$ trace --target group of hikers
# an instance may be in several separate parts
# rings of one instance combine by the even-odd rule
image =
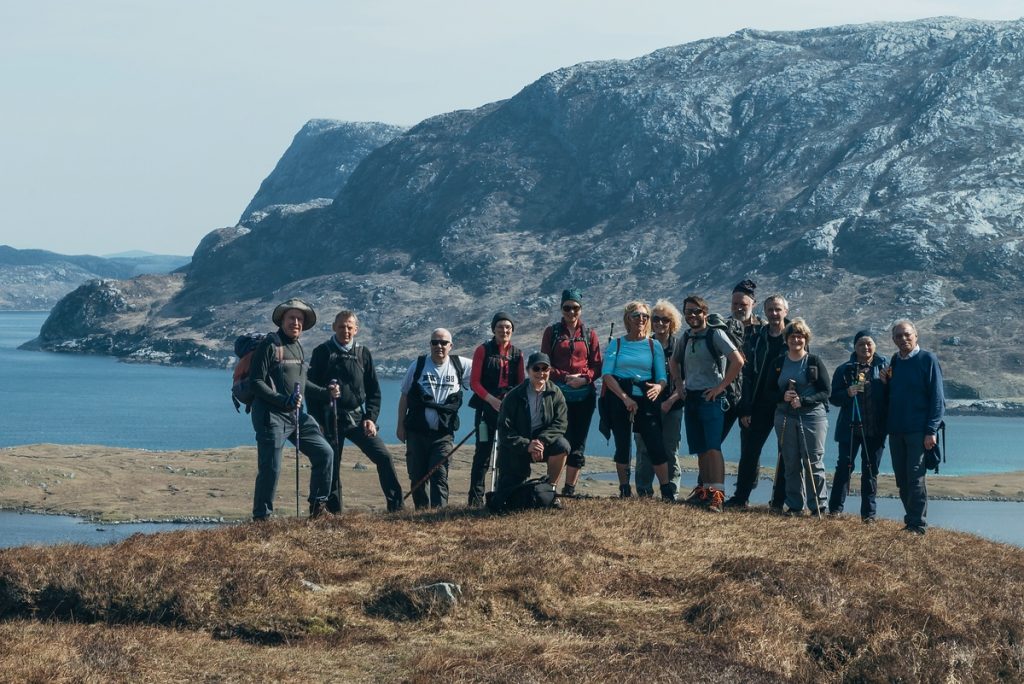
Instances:
[[[484,506],[487,474],[496,453],[497,493],[512,491],[530,480],[532,463],[545,463],[549,488],[562,481],[561,497],[574,497],[585,459],[586,438],[596,411],[601,432],[613,441],[620,497],[633,497],[630,456],[635,442],[635,494],[653,498],[655,478],[662,501],[677,502],[679,470],[677,452],[684,428],[689,453],[698,455],[698,483],[684,502],[714,512],[745,507],[758,482],[762,449],[773,430],[777,436],[778,453],[770,509],[790,516],[842,514],[855,462],[860,454],[862,520],[874,522],[878,471],[887,438],[908,532],[925,534],[927,505],[926,468],[944,412],[942,374],[936,355],[920,348],[914,323],[900,319],[890,329],[896,352],[890,359],[878,352],[878,334],[866,329],[854,334],[851,358],[830,374],[821,358],[810,350],[813,332],[802,318],[788,319],[789,303],[776,293],[762,303],[763,318],[755,313],[756,285],[747,278],[733,288],[729,318],[712,314],[702,296],[687,296],[680,310],[668,300],[628,302],[623,309],[624,333],[602,348],[597,333],[583,322],[583,292],[572,287],[561,294],[561,319],[544,329],[539,350],[527,356],[512,341],[516,322],[505,311],[491,319],[492,338],[477,347],[471,359],[452,354],[453,337],[445,327],[431,331],[428,351],[410,365],[401,383],[396,436],[403,443],[415,508],[446,507],[449,497],[448,466],[464,396],[470,390],[476,439],[467,502],[472,507]],[[353,443],[375,464],[388,511],[403,509],[403,492],[389,452],[377,431],[382,396],[371,353],[355,341],[360,326],[355,312],[345,310],[335,316],[332,337],[314,349],[308,363],[298,338],[317,323],[312,307],[298,298],[276,306],[272,318],[279,330],[264,337],[252,355],[248,375],[252,390],[251,411],[259,455],[252,519],[263,520],[271,514],[286,439],[311,460],[309,517],[341,511],[340,455],[345,439]],[[726,500],[722,442],[738,422],[740,431],[740,455],[735,493]],[[823,461],[830,404],[840,409],[835,434],[839,456],[829,495]]]

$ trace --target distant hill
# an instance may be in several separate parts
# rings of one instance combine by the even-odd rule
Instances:
[[[953,396],[1024,396],[1024,352],[1016,342],[1024,332],[1024,278],[1020,265],[1024,236],[1024,148],[1020,145],[1024,115],[1024,22],[988,22],[943,18],[788,32],[750,30],[660,50],[635,59],[580,64],[548,73],[507,100],[429,118],[366,155],[333,197],[244,214],[241,224],[209,233],[199,245],[179,290],[160,304],[126,295],[124,313],[83,324],[81,307],[55,311],[42,345],[129,355],[170,337],[214,351],[209,362],[227,364],[231,339],[241,328],[267,327],[271,304],[293,294],[306,297],[326,315],[343,307],[359,311],[363,339],[381,359],[399,367],[423,349],[428,330],[441,324],[453,330],[457,349],[467,351],[488,335],[487,322],[497,308],[517,317],[516,335],[525,348],[536,347],[542,327],[557,316],[558,293],[569,284],[583,288],[586,322],[606,331],[628,300],[703,294],[721,311],[733,284],[747,276],[758,282],[760,297],[781,291],[815,331],[814,347],[832,366],[848,357],[852,332],[865,327],[885,329],[902,316],[918,321],[924,346],[939,351]],[[131,291],[131,287],[114,284],[78,294],[77,301]]]
[[[167,274],[190,263],[191,257],[140,253],[136,256],[118,255],[109,258],[90,255],[65,255],[38,249],[18,249],[0,244],[0,310],[49,310],[64,296],[85,282],[96,279],[123,279],[146,274]]]

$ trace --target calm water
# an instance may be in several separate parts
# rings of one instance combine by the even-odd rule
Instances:
[[[229,447],[254,443],[249,416],[236,414],[230,401],[230,370],[177,368],[119,363],[113,358],[20,351],[15,347],[35,337],[47,314],[43,313],[0,312],[0,364],[4,369],[0,392],[0,447],[43,442],[97,444],[158,450],[183,450]],[[1024,470],[1024,420],[1017,418],[949,417],[947,454],[951,459],[942,469],[943,474],[968,474]],[[385,441],[396,442],[394,435],[399,381],[383,380],[383,407],[380,426]],[[588,443],[588,454],[610,456],[613,449],[596,430],[596,417]],[[738,429],[733,430],[723,447],[727,460],[738,460],[739,446]],[[826,454],[826,466],[833,470],[838,450],[830,434]],[[462,409],[463,434],[472,423],[471,410]],[[322,339],[308,339],[310,349]],[[887,455],[881,469],[891,469]],[[829,414],[834,422],[837,411]],[[469,355],[469,349],[456,350]]]
[[[66,543],[76,543],[92,545],[101,545],[119,541],[137,533],[148,534],[180,529],[208,526],[200,523],[133,523],[103,524],[72,516],[35,514],[0,510],[0,548],[27,545],[48,545]]]
[[[46,317],[45,313],[0,312],[0,362],[4,369],[0,392],[0,447],[44,442],[74,444],[81,443],[160,450],[185,450],[253,444],[252,428],[247,416],[236,414],[230,400],[230,370],[174,368],[120,363],[112,358],[20,351],[15,347],[35,337]],[[947,450],[952,459],[942,470],[945,475],[1023,470],[1024,420],[1013,418],[950,417]],[[162,524],[103,525],[72,517],[0,512],[0,546],[70,542],[97,544],[113,542],[137,532],[148,533],[173,529],[177,526]],[[934,501],[929,503],[929,519],[933,525],[975,533],[992,539],[1024,546],[1024,526],[1018,524],[1024,504],[1011,503]],[[395,380],[382,381],[384,411],[379,423],[385,440],[393,442],[399,382]],[[588,454],[609,457],[613,448],[596,432],[596,419],[588,444]],[[879,501],[879,515],[898,520],[903,517],[899,500],[885,499]],[[738,430],[734,430],[723,447],[729,461],[738,458]],[[751,501],[766,504],[771,483],[761,482]],[[836,446],[830,440],[825,458],[830,472],[834,469]],[[463,409],[463,434],[472,423],[471,412]],[[847,508],[856,515],[860,499],[851,495]],[[693,484],[694,474],[684,476],[684,492]],[[891,466],[886,455],[883,470]],[[310,347],[322,340],[309,340]]]

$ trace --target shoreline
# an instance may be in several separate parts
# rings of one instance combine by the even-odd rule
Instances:
[[[35,444],[0,448],[0,510],[80,517],[93,524],[146,523],[225,524],[249,519],[253,483],[256,473],[255,446],[189,451],[159,451],[86,445]],[[996,502],[1024,502],[1024,471],[978,475],[931,475],[928,479],[930,500]],[[385,508],[375,469],[363,455],[346,452],[341,463],[345,511],[383,512]],[[617,498],[617,480],[610,459],[595,456],[584,470],[578,491],[596,497]],[[471,449],[460,449],[453,456],[449,474],[452,507],[464,506],[473,454]],[[295,511],[294,459],[285,458],[276,499],[279,510],[286,515]],[[400,482],[408,488],[403,446],[389,445]],[[898,498],[893,475],[880,475],[878,497]],[[309,476],[308,461],[300,463],[300,507],[304,512]],[[692,482],[698,460],[683,456],[680,464],[686,482]],[[773,469],[761,468],[761,479],[770,485]],[[727,475],[736,474],[736,463],[727,463]],[[860,481],[855,477],[853,496]]]

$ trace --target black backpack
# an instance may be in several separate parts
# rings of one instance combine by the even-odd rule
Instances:
[[[727,366],[727,355],[717,348],[713,331],[717,329],[724,332],[737,350],[743,353],[743,340],[738,337],[733,329],[721,315],[716,313],[710,313],[707,317],[707,330],[705,337],[709,351],[715,357],[719,372],[724,378]],[[726,389],[725,396],[730,407],[738,407],[742,392],[742,373],[739,373]],[[691,338],[690,329],[683,332],[683,350]],[[681,358],[678,363],[681,375],[685,378],[683,362]]]
[[[936,436],[936,445],[931,449],[924,452],[924,458],[926,470],[933,470],[938,475],[940,463],[946,462],[946,443],[945,439],[946,427],[945,422],[941,420]],[[940,436],[942,445],[940,450],[939,443]]]
[[[505,489],[487,493],[485,497],[487,506],[490,511],[496,513],[504,513],[535,509],[549,509],[562,507],[558,504],[555,487],[546,476],[541,478],[530,479],[521,484]]]

